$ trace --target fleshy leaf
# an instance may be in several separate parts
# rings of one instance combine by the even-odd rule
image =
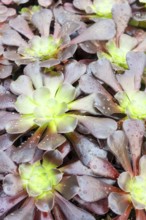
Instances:
[[[115,25],[113,21],[114,20],[108,19],[99,19],[98,22],[97,22],[89,27],[84,31],[77,37],[72,40],[71,43],[71,44],[75,44],[90,40],[90,41],[95,40],[108,40],[114,37],[116,32],[115,29]]]
[[[12,82],[10,88],[13,93],[19,95],[23,94],[26,95],[30,96],[32,94],[33,90],[32,82],[31,81],[29,77],[24,75],[21,75],[17,80],[13,81]]]
[[[6,175],[3,181],[3,189],[6,194],[10,196],[15,196],[21,192],[22,190],[23,192],[23,187],[20,177],[16,175],[11,174],[7,174],[9,175]]]
[[[66,218],[66,219],[71,220],[95,220],[95,218],[88,212],[82,209],[78,208],[70,202],[65,199],[57,193],[55,199],[56,202],[59,206],[61,210]]]
[[[74,176],[67,176],[69,177],[64,177],[61,181],[61,182],[54,188],[58,191],[68,200],[70,200],[72,198],[78,193],[79,189],[77,178]]]
[[[41,9],[41,10],[33,14],[32,18],[32,22],[35,26],[36,27],[37,27],[41,35],[44,36],[48,37],[50,32],[50,25],[52,18],[52,14],[51,10],[47,9]]]
[[[50,170],[59,166],[63,163],[63,159],[61,153],[57,150],[53,150],[55,151],[49,151],[44,154],[43,158],[43,162],[42,164],[45,169],[49,172],[49,170]]]
[[[15,103],[15,109],[21,114],[33,114],[34,110],[36,106],[36,105],[31,97],[27,96],[23,94],[18,97],[16,102]]]
[[[65,78],[64,81],[65,82],[72,84],[75,82],[85,73],[86,69],[86,65],[82,63],[78,62],[75,60],[73,60],[73,61],[66,65],[65,67],[64,78]]]
[[[46,151],[52,150],[63,144],[66,140],[64,136],[60,134],[58,134],[54,132],[53,133],[49,127],[45,134],[44,138],[39,142],[38,147],[39,148],[43,150],[48,150]]]
[[[129,176],[131,175],[127,172],[122,172],[118,178],[118,184],[123,191],[128,192],[129,192],[129,188],[128,185],[130,182],[132,176]]]
[[[77,154],[81,161],[85,166],[89,167],[90,162],[96,157],[102,158],[106,158],[107,153],[103,150],[99,148],[98,147],[97,143],[94,142],[85,136],[81,135],[76,132],[74,132],[67,135],[68,138],[72,144]]]
[[[52,192],[47,192],[47,193],[46,195],[39,198],[39,196],[35,202],[36,207],[42,212],[50,212],[52,209],[54,205],[54,196]]]
[[[93,172],[94,173],[97,175],[99,175],[103,177],[110,178],[114,179],[118,177],[119,175],[118,171],[114,168],[112,164],[105,159],[104,159],[97,157],[95,158],[93,158],[89,165],[90,168]]]
[[[27,197],[27,194],[24,193],[19,195],[20,196],[15,197],[17,196],[11,196],[13,197],[8,196],[2,192],[0,194],[0,207],[1,213],[0,211],[0,216],[4,216],[2,215],[8,212],[8,211],[20,202],[26,197]]]
[[[94,174],[91,169],[90,169],[82,164],[80,160],[77,161],[72,163],[70,163],[60,168],[59,170],[65,174],[70,175],[89,175],[94,176]]]
[[[113,192],[109,195],[108,200],[110,209],[117,214],[120,215],[124,214],[124,213],[130,204],[131,203],[130,200],[130,195],[126,194],[121,194],[114,192]]]
[[[104,95],[105,95],[110,98],[111,97],[110,95],[99,82],[95,77],[92,76],[94,75],[88,74],[84,74],[84,75],[80,77],[79,83],[79,87],[83,92],[88,94],[95,93],[100,93]],[[91,67],[89,64],[89,68],[90,67],[92,68],[92,64]]]
[[[74,87],[71,85],[67,83],[64,83],[58,90],[55,97],[57,101],[68,103],[74,100],[76,95],[76,91]]]
[[[129,141],[131,154],[132,156],[133,163],[133,167],[135,175],[138,173],[139,161],[140,156],[141,154],[141,150],[143,138],[145,130],[144,124],[143,121],[139,120],[129,119],[123,122],[123,128],[126,134]]]
[[[22,133],[30,129],[34,124],[34,118],[30,117],[31,118],[27,117],[22,117],[19,119],[13,120],[7,123],[6,128],[7,132],[11,134],[15,134]]]
[[[108,206],[108,204],[107,199],[103,199],[96,202],[86,202],[79,197],[77,196],[73,199],[78,202],[80,206],[88,210],[89,211],[94,213],[98,215],[103,215],[107,213],[109,209]]]
[[[90,64],[91,71],[93,72],[94,76],[101,80],[107,84],[116,91],[121,91],[121,88],[115,77],[115,76],[110,63],[107,59],[103,58],[102,59],[98,59],[100,60],[94,62]],[[108,78],[107,76],[108,74]]]
[[[91,134],[97,138],[104,139],[105,139],[114,132],[117,128],[117,123],[112,119],[104,118],[100,118],[88,116],[80,116],[78,115],[76,116],[80,123],[88,129]]]
[[[91,7],[92,3],[92,1],[90,0],[84,0],[80,1],[76,0],[73,0],[73,4],[77,9],[81,10],[85,10],[85,12],[87,8],[90,7]]]
[[[21,16],[20,15],[15,18],[10,20],[9,25],[10,23],[10,26],[20,33],[25,36],[29,39],[31,39],[34,35],[27,23],[25,19]]]
[[[76,118],[72,116],[65,114],[67,115],[63,115],[59,117],[55,118],[55,121],[57,128],[58,133],[68,133],[74,131],[76,127],[78,122]]]
[[[94,103],[96,98],[96,94],[92,94],[90,95],[89,95],[80,99],[78,99],[70,103],[68,106],[70,110],[76,110],[80,111],[84,113],[85,112],[87,112],[93,115],[97,115],[99,114],[94,107]]]
[[[146,155],[144,155],[140,158],[139,165],[139,175],[145,178],[145,174],[146,160]]]
[[[0,151],[0,173],[15,173],[16,171],[16,166],[9,156],[7,154],[5,151]]]
[[[26,200],[22,207],[13,212],[7,216],[6,216],[5,220],[15,220],[17,219],[22,220],[26,219],[28,220],[32,220],[34,213],[34,207],[35,209],[34,203],[32,199],[27,199],[29,200]]]
[[[119,1],[116,5],[115,3],[112,9],[112,13],[114,21],[117,27],[117,38],[119,38],[124,31],[127,26],[129,20],[132,15],[131,10],[131,8],[127,1]]]
[[[24,74],[31,78],[32,81],[35,88],[38,89],[36,88],[41,88],[43,85],[43,81],[41,73],[39,64],[37,62],[35,63],[31,63],[27,65],[24,69]]]
[[[80,190],[79,190],[78,194],[80,197],[82,199],[87,202],[93,202],[98,201],[107,197],[108,197],[109,193],[115,190],[116,191],[118,191],[118,188],[111,186],[93,177],[89,176],[79,176],[77,177],[78,181]]]
[[[116,157],[126,171],[130,171],[128,172],[132,173],[132,170],[129,158],[127,149],[128,145],[128,139],[126,137],[125,133],[122,131],[115,131],[112,135],[108,137],[107,141],[108,145],[110,148],[110,149]]]
[[[50,91],[52,99],[53,98],[54,98],[56,93],[58,89],[62,84],[64,77],[62,73],[55,72],[51,72],[48,74],[44,75],[44,84]]]

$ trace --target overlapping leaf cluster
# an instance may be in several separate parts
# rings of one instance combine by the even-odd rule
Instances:
[[[0,5],[0,148],[0,220],[92,220],[103,219],[126,220],[131,219],[146,220],[146,159],[145,136],[146,98],[146,0],[72,0],[60,1],[50,0],[1,0]]]

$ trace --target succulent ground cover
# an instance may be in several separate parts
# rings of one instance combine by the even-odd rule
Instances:
[[[146,0],[140,0],[53,0],[0,0],[0,7],[0,220],[142,220],[146,220],[146,101]]]

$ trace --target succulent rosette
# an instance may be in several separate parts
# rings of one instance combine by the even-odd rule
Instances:
[[[141,87],[141,83],[143,76],[145,65],[145,54],[141,52],[129,52],[126,57],[127,63],[130,68],[124,72],[126,73],[120,74],[114,74],[113,70],[109,61],[104,58],[94,62],[89,65],[89,70],[93,73],[95,77],[109,85],[115,92],[114,98],[116,99],[116,103],[111,96],[110,93],[105,92],[104,88],[100,86],[98,89],[97,98],[95,102],[95,107],[103,113],[103,114],[107,115],[118,114],[116,113],[126,114],[129,118],[142,119],[146,119],[145,104],[146,93],[140,89]],[[85,90],[85,86],[83,82],[88,79],[84,79],[80,81],[80,88]],[[110,79],[107,81],[105,76],[107,75],[107,68]],[[90,76],[90,80],[94,81],[94,79]],[[85,76],[89,78],[89,76]]]
[[[9,173],[3,179],[3,192],[1,192],[1,210],[3,209],[0,216],[6,217],[3,219],[12,219],[16,218],[23,219],[25,215],[25,217],[29,217],[29,219],[34,219],[36,215],[38,219],[45,219],[45,217],[50,218],[56,220],[58,215],[62,217],[59,219],[74,219],[78,212],[79,217],[83,216],[87,219],[94,220],[94,217],[89,213],[76,207],[68,201],[72,198],[78,193],[79,189],[77,180],[75,176],[71,175],[63,176],[63,172],[58,168],[63,162],[63,156],[60,151],[54,150],[56,151],[50,151],[45,153],[41,161],[39,160],[31,164],[30,163],[20,164],[17,167],[12,160],[7,156],[5,152],[1,152],[1,157],[6,167],[2,170],[1,168],[1,173]],[[17,209],[9,214],[6,213],[17,204],[25,200],[19,209]],[[71,208],[75,211],[72,215],[72,218],[70,216],[71,211],[70,208]],[[53,208],[54,217],[50,214]],[[7,204],[7,207],[4,205]],[[64,213],[64,209],[66,210]],[[62,205],[62,207],[59,206]]]
[[[65,134],[74,131],[76,128],[78,123],[81,123],[83,127],[89,130],[90,133],[96,137],[102,138],[102,139],[106,138],[117,129],[117,123],[113,119],[98,117],[96,116],[101,114],[95,109],[93,105],[96,93],[86,95],[82,98],[78,98],[79,93],[78,93],[76,88],[70,84],[77,81],[80,75],[84,73],[86,69],[84,64],[81,64],[77,62],[72,62],[66,66],[65,79],[63,74],[51,71],[46,74],[40,72],[40,67],[36,64],[30,64],[24,69],[25,75],[18,76],[18,79],[12,82],[10,86],[12,92],[18,95],[16,102],[14,104],[15,108],[18,113],[18,119],[10,121],[6,124],[6,129],[9,134],[22,134],[27,131],[33,129],[38,128],[41,133],[47,128],[46,137],[41,141],[40,148],[46,150],[52,146],[54,148],[65,142],[65,138],[60,134]],[[73,77],[69,77],[70,72],[73,67],[81,70],[80,74],[74,75]],[[105,128],[103,127],[107,124]]]
[[[71,24],[66,28],[62,26],[56,21],[53,28],[54,30],[53,34],[51,30],[52,26],[51,23],[54,18],[51,10],[38,7],[34,10],[32,15],[23,16],[23,10],[21,10],[22,15],[19,15],[13,19],[10,20],[9,25],[2,32],[2,44],[8,45],[7,51],[5,53],[5,57],[11,61],[15,61],[17,65],[26,64],[37,61],[40,61],[40,65],[43,67],[50,67],[59,63],[63,60],[70,58],[74,53],[76,49],[76,45],[66,46],[65,45],[69,44],[70,39],[70,35],[79,28],[79,23],[75,28],[71,29]],[[11,42],[7,37],[9,34],[13,34],[13,39],[12,37]],[[35,33],[33,33],[29,24],[34,26]],[[25,20],[29,17],[29,22]],[[24,12],[26,13],[26,8]],[[14,46],[15,48],[11,48]]]
[[[141,156],[142,142],[145,130],[144,124],[141,120],[129,119],[123,122],[123,128],[124,132],[122,131],[117,131],[112,135],[108,139],[108,145],[113,153],[121,164],[125,171],[120,174],[117,181],[119,186],[123,191],[120,193],[112,192],[109,196],[108,200],[109,202],[109,206],[113,211],[120,216],[116,218],[114,219],[120,219],[121,216],[124,216],[124,219],[128,219],[132,208],[134,208],[136,212],[136,219],[145,219],[146,217],[144,210],[146,206],[145,193],[146,182],[145,173],[145,167],[146,159],[145,155]],[[130,157],[131,155],[132,161],[132,167],[130,161]],[[127,147],[129,146],[130,150],[130,156]]]
[[[116,70],[117,69],[119,68],[117,67],[121,67],[121,69],[128,69],[128,66],[126,58],[127,53],[129,52],[137,46],[138,42],[136,38],[125,34],[122,34],[120,37],[119,42],[119,46],[117,46],[115,40],[108,41],[106,44],[105,49],[107,52],[108,53],[100,52],[98,54],[99,58],[105,57],[106,58],[112,63]]]

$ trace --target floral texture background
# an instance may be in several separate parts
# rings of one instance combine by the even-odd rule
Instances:
[[[146,220],[146,74],[146,0],[32,0],[0,0],[0,220]]]

